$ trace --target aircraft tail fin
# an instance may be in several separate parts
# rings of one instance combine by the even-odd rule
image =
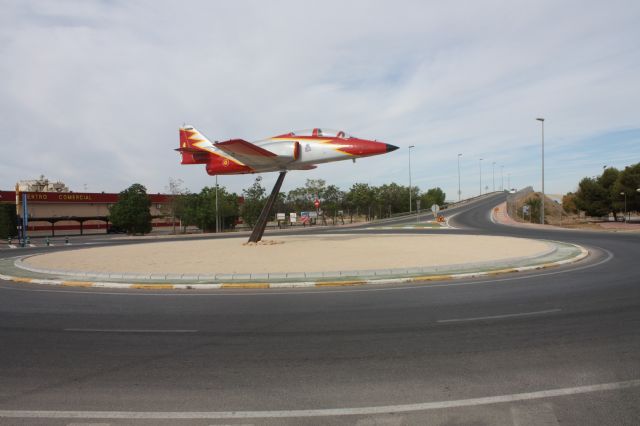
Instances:
[[[180,147],[175,150],[182,154],[181,164],[203,164],[207,163],[211,155],[207,148],[213,147],[213,144],[203,135],[192,126],[187,125],[179,129],[180,141]]]

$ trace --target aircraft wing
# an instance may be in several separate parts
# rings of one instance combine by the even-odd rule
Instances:
[[[232,139],[232,140],[216,143],[213,145],[239,161],[254,169],[259,169],[267,167],[278,167],[279,164],[277,160],[278,156],[274,153],[242,139]]]

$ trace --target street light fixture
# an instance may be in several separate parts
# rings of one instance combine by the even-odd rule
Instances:
[[[461,195],[460,176],[460,158],[462,155],[462,153],[459,153],[457,157],[458,163],[458,187],[459,203],[461,200]]]
[[[542,191],[541,204],[540,223],[544,225],[544,203],[545,199],[544,178],[544,124],[545,118],[536,118],[536,120],[541,122],[542,125],[541,130],[542,149],[541,153],[542,163]]]
[[[411,168],[411,149],[415,147],[414,145],[410,145],[408,148],[409,152],[409,213],[413,212],[412,211],[412,189]]]
[[[496,161],[492,162],[492,191],[495,192],[495,169]]]
[[[483,158],[480,158],[479,161],[479,181],[480,195],[482,195],[482,168],[481,166]]]

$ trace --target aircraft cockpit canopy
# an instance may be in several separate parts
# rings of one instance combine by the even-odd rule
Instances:
[[[324,137],[339,138],[348,139],[353,137],[345,132],[344,131],[324,128],[315,128],[313,129],[308,129],[295,131],[288,134],[285,136],[311,136]]]

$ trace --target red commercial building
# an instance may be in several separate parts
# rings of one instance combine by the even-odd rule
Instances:
[[[110,226],[109,217],[109,207],[118,201],[119,194],[109,193],[48,192],[30,192],[0,191],[0,202],[16,205],[16,214],[21,218],[23,214],[22,194],[26,195],[26,203],[28,219],[28,234],[32,236],[65,235],[96,233],[106,233]],[[172,195],[158,194],[150,194],[151,204],[150,211],[153,218],[152,223],[153,230],[171,227],[173,224],[168,214]]]

